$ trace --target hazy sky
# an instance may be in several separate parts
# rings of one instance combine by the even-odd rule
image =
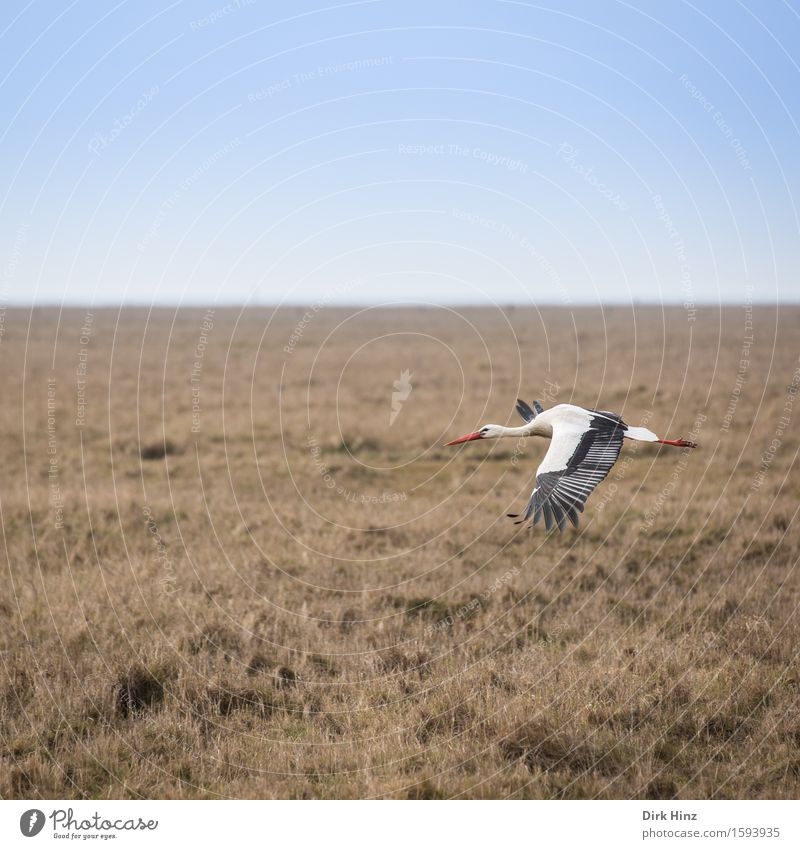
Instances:
[[[800,257],[795,189],[800,183],[800,4],[780,2],[529,2],[441,2],[269,3],[262,0],[191,2],[6,2],[0,32],[2,199],[1,203],[2,303],[57,302],[381,302],[385,301],[574,303],[608,301],[798,300]]]

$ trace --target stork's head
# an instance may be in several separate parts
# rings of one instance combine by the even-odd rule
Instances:
[[[480,439],[489,439],[498,438],[503,435],[504,427],[493,424],[489,424],[484,426],[475,432],[467,434],[450,442],[446,443],[445,447],[469,441]]]

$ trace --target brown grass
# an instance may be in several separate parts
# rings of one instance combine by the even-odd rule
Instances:
[[[94,311],[89,344],[80,341],[84,310],[8,311],[0,341],[5,380],[0,507],[7,572],[0,595],[0,794],[4,797],[365,797],[704,798],[797,797],[800,792],[800,674],[798,670],[798,402],[787,412],[800,351],[800,309],[754,309],[750,364],[741,369],[746,312],[702,307],[694,324],[683,309],[617,308],[605,310],[313,311],[292,353],[283,351],[305,310],[216,310],[201,361],[196,354],[203,311]],[[589,501],[579,530],[561,535],[515,528],[503,513],[521,506],[546,443],[501,441],[443,450],[442,442],[487,421],[512,423],[514,398],[544,398],[548,391],[557,400],[612,409],[667,436],[687,436],[698,421],[698,452],[627,445],[617,467]],[[414,389],[389,427],[393,383],[407,367]],[[200,432],[192,432],[192,372],[199,365]],[[81,361],[86,361],[85,421],[76,425]]]

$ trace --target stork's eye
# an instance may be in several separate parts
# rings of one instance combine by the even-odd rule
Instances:
[[[486,434],[489,432],[489,428],[487,427],[485,427],[480,430],[481,434]]]

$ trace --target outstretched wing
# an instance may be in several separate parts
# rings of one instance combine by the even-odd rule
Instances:
[[[538,401],[533,401],[533,409],[524,401],[517,399],[516,406],[516,410],[521,417],[526,422],[530,422],[540,413],[544,411],[541,405]]]
[[[590,412],[588,428],[582,430],[572,425],[554,426],[551,444],[536,474],[536,483],[527,506],[518,523],[532,518],[535,525],[543,515],[548,531],[555,523],[562,532],[568,518],[576,528],[578,524],[578,513],[583,511],[586,500],[597,485],[605,478],[617,459],[623,442],[625,426],[618,417],[611,419]],[[508,514],[513,518],[517,518],[517,514]]]

